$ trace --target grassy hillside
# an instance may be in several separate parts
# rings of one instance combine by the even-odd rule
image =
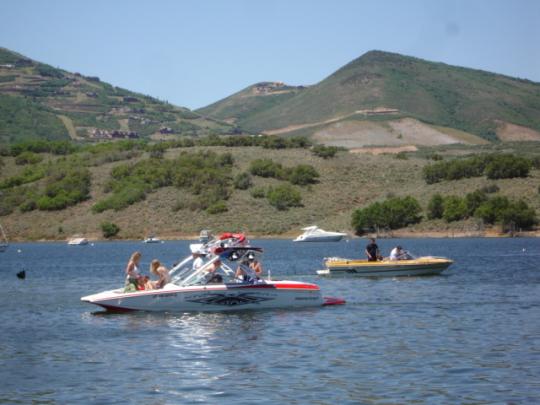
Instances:
[[[43,153],[38,154],[43,159],[40,163],[33,155],[24,158],[37,163],[16,163],[16,157],[1,157],[0,181],[3,194],[0,198],[0,208],[12,204],[12,211],[0,213],[0,221],[12,239],[64,239],[78,232],[94,238],[102,238],[100,224],[106,220],[120,226],[119,237],[137,239],[152,233],[162,237],[176,238],[187,235],[196,235],[202,229],[244,231],[251,235],[295,235],[305,226],[316,224],[329,230],[339,230],[352,233],[351,216],[354,210],[393,196],[414,196],[425,211],[431,197],[435,194],[463,196],[480,188],[496,184],[500,190],[495,194],[515,199],[522,198],[540,215],[540,170],[534,168],[527,178],[488,180],[485,176],[428,185],[422,176],[422,167],[431,163],[434,156],[445,161],[473,153],[510,152],[533,158],[540,158],[540,143],[486,145],[473,147],[457,146],[422,148],[416,152],[377,156],[340,151],[334,158],[322,159],[306,148],[264,149],[260,147],[196,147],[167,149],[162,161],[149,161],[151,152],[142,149],[122,150],[120,146],[85,149],[65,157]],[[246,189],[234,187],[238,175],[249,171],[253,161],[260,158],[270,159],[285,169],[296,167],[299,163],[313,166],[319,175],[317,183],[293,186],[301,195],[301,206],[279,210],[265,198],[257,198],[257,191],[290,183],[292,178],[278,173],[278,178],[251,176],[252,185]],[[413,232],[445,232],[449,235],[463,233],[475,234],[486,229],[476,219],[447,223],[443,220],[425,220],[405,230]],[[25,184],[7,187],[6,180],[13,177],[28,180]],[[101,201],[113,202],[108,209],[92,209]],[[200,156],[207,156],[211,165],[207,169],[199,162]],[[51,209],[51,205],[64,202],[68,205],[63,209]],[[117,211],[111,208],[121,201],[129,201],[127,207],[119,203]],[[209,150],[211,155],[192,155]],[[208,176],[217,169],[221,176]],[[135,196],[128,194],[134,190],[143,194]],[[204,201],[219,202],[211,207]],[[28,203],[34,197],[37,207]],[[16,204],[25,196],[30,199]],[[91,181],[86,191],[88,175]]]
[[[265,109],[258,109],[249,114],[236,115],[238,125],[252,131],[262,131],[312,123],[319,123],[332,118],[353,114],[359,110],[368,110],[380,107],[399,110],[401,115],[418,119],[426,123],[458,129],[491,140],[495,140],[498,126],[502,123],[510,123],[540,131],[540,84],[533,82],[477,70],[436,63],[402,55],[378,51],[371,51],[351,62],[320,82],[274,105],[267,105]],[[236,97],[236,110],[241,111],[242,97]],[[220,111],[218,102],[205,112]],[[221,102],[230,104],[232,100],[226,99]]]
[[[132,92],[103,82],[97,77],[91,77],[69,72],[35,61],[0,47],[0,143],[9,143],[31,138],[58,139],[108,139],[114,137],[173,137],[177,135],[190,135],[194,136],[237,132],[232,126],[213,120],[205,119],[185,108],[175,106],[148,96]]]
[[[242,122],[251,116],[269,109],[282,103],[295,96],[306,89],[304,86],[289,86],[282,83],[266,82],[261,82],[248,87],[226,98],[201,109],[196,110],[200,115],[212,117],[230,122]]]

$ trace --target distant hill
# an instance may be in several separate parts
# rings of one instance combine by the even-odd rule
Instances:
[[[85,76],[79,73],[73,73],[38,62],[4,48],[0,48],[0,143],[7,143],[30,138],[62,139],[92,139],[170,137],[177,135],[201,135],[231,133],[237,131],[234,127],[211,119],[206,119],[186,108],[177,107],[149,96],[136,93],[103,82],[97,77]]]
[[[249,131],[263,131],[269,133],[314,135],[318,140],[330,143],[343,143],[347,146],[368,144],[375,145],[414,143],[426,145],[457,142],[480,143],[484,140],[540,140],[540,83],[467,68],[452,66],[388,52],[370,51],[346,65],[319,83],[305,88],[287,87],[293,89],[285,94],[274,91],[259,93],[253,91],[257,84],[209,106],[198,110],[201,114],[230,121]],[[372,136],[366,143],[365,136]]]

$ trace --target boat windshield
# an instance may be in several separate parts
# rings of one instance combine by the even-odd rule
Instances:
[[[204,244],[194,244],[191,246],[193,253],[204,255],[205,259],[201,265],[195,265],[194,260],[194,255],[190,255],[170,270],[171,279],[173,284],[180,286],[185,286],[222,283],[243,282],[245,278],[236,278],[237,272],[230,267],[233,262],[238,262],[237,267],[241,269],[240,273],[247,276],[248,279],[257,279],[252,270],[247,264],[247,258],[260,255],[263,249],[247,245],[247,241],[243,235],[235,234],[225,234],[218,238]]]

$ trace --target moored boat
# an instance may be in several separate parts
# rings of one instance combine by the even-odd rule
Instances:
[[[83,297],[82,301],[100,306],[110,311],[138,311],[205,312],[281,308],[297,308],[341,304],[345,302],[340,299],[323,297],[319,287],[315,284],[298,281],[259,279],[246,264],[246,258],[262,254],[262,249],[250,245],[242,234],[228,234],[199,247],[201,253],[205,254],[206,260],[202,266],[195,268],[190,264],[194,256],[189,256],[170,270],[171,280],[164,288],[155,290],[130,291],[126,292],[123,288],[103,292]],[[244,270],[242,277],[237,277],[237,273],[230,267],[233,263]]]
[[[295,242],[336,242],[340,240],[348,234],[344,233],[324,231],[316,226],[310,226],[301,229],[305,232],[292,241]]]
[[[380,277],[413,276],[436,275],[447,269],[454,261],[443,257],[424,256],[407,260],[392,260],[386,259],[379,261],[373,261],[338,258],[327,258],[324,263],[327,269],[318,270],[317,274],[325,276],[351,276]]]
[[[88,240],[86,238],[78,236],[73,236],[75,237],[70,238],[67,243],[69,245],[86,245],[88,244]]]
[[[163,241],[157,237],[153,236],[149,236],[143,240],[143,243],[160,243]]]

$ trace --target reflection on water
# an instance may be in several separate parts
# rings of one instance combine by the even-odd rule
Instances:
[[[383,279],[333,279],[316,277],[314,271],[321,268],[323,256],[359,257],[365,242],[353,239],[350,243],[299,245],[286,241],[259,241],[266,252],[264,266],[277,278],[301,279],[318,283],[325,295],[345,297],[346,306],[288,311],[256,311],[220,314],[142,313],[106,314],[78,300],[84,295],[122,285],[125,262],[133,250],[143,250],[143,270],[154,257],[170,265],[187,251],[187,241],[150,245],[130,243],[97,243],[93,246],[68,248],[62,244],[23,244],[1,255],[0,270],[5,286],[2,301],[0,344],[0,403],[194,403],[244,404],[255,403],[536,403],[540,402],[540,276],[537,263],[540,247],[537,239],[497,239],[431,240],[400,240],[400,244],[420,254],[449,256],[457,261],[444,276]],[[378,244],[384,252],[398,241],[382,240]],[[28,278],[20,281],[14,274],[24,267]]]

